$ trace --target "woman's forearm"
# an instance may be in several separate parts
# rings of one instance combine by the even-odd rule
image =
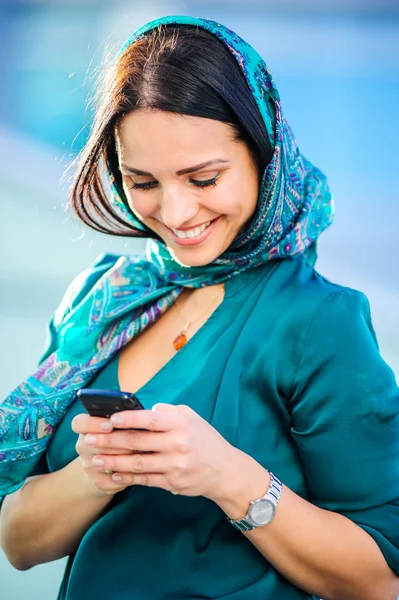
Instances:
[[[113,498],[113,494],[101,493],[95,488],[82,468],[79,457],[62,469],[52,473],[29,478],[21,488],[4,499],[0,513],[0,544],[11,564],[19,570],[25,570],[37,565],[61,558],[75,551],[86,531],[99,516]]]
[[[351,521],[340,514],[321,509],[303,499],[284,485],[274,520],[269,525],[249,531],[243,534],[283,576],[298,587],[325,600],[396,600],[399,593],[399,578],[388,566],[378,546],[370,535]],[[263,496],[267,491],[270,477],[267,471],[249,456],[238,451],[236,463],[231,465],[225,496],[214,500],[231,519],[242,519],[247,512],[249,501]]]

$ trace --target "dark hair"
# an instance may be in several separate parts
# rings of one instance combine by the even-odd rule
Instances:
[[[244,141],[254,156],[261,173],[271,160],[273,151],[263,120],[243,74],[235,58],[224,44],[204,29],[185,25],[167,25],[152,30],[126,48],[117,60],[96,94],[98,106],[89,138],[76,160],[77,166],[71,188],[70,203],[75,212],[82,221],[95,230],[114,235],[161,238],[153,232],[143,232],[130,225],[114,211],[107,198],[101,177],[101,165],[108,165],[115,185],[126,207],[130,211],[122,186],[122,178],[118,165],[115,141],[115,128],[122,117],[137,109],[149,108],[218,120],[231,125],[237,139]]]

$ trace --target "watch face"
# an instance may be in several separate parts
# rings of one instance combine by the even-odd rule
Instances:
[[[249,510],[249,515],[251,519],[256,525],[260,526],[265,525],[271,521],[275,513],[276,509],[275,505],[271,501],[267,499],[261,499],[251,506]]]

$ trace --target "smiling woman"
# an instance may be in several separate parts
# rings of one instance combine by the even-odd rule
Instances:
[[[216,37],[206,30],[189,26],[170,24],[136,40],[125,48],[115,66],[103,83],[98,97],[102,99],[91,135],[79,159],[71,197],[72,204],[79,217],[94,228],[111,234],[152,237],[171,245],[171,251],[176,259],[188,260],[190,266],[208,264],[231,244],[239,230],[253,214],[257,203],[259,181],[273,154],[271,141],[255,100],[234,56]],[[179,243],[179,233],[173,234],[171,230],[190,229],[224,214],[226,218],[219,224],[224,226],[221,243],[193,252],[183,252],[183,248],[197,246],[191,242]],[[138,217],[140,225],[134,229],[131,220],[122,218],[107,196],[102,182],[100,157],[109,167],[110,176],[125,207]],[[139,199],[138,192],[151,191],[152,197],[145,200],[146,208],[142,216],[143,201]],[[217,159],[213,169],[196,169],[196,165]],[[232,194],[230,206],[218,206],[221,197]],[[154,214],[148,210],[157,203]],[[181,178],[196,172],[197,176]],[[153,197],[157,185],[158,193]],[[196,241],[202,242],[206,236]]]
[[[80,217],[92,227],[111,234],[149,237],[145,255],[104,255],[72,282],[49,324],[49,341],[36,371],[0,405],[0,492],[6,495],[0,514],[0,541],[11,563],[21,570],[68,555],[69,559],[58,600],[151,600],[209,598],[228,600],[396,600],[399,588],[399,392],[393,373],[379,353],[367,299],[359,292],[330,282],[314,271],[316,239],[333,221],[332,199],[325,176],[302,155],[282,111],[278,90],[263,60],[251,46],[221,24],[189,17],[167,17],[145,25],[125,43],[105,84],[92,133],[78,163],[70,202]],[[144,409],[103,416],[87,415],[75,393],[84,387],[136,393]]]

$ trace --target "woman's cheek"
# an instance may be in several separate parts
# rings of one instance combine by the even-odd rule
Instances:
[[[140,219],[145,218],[151,215],[155,210],[156,203],[153,198],[149,197],[152,195],[151,192],[139,192],[134,194],[129,190],[125,189],[125,193],[130,207],[134,214]],[[144,198],[139,197],[144,195],[144,194],[148,195]]]
[[[213,197],[213,204],[212,208],[216,213],[234,217],[240,215],[240,206],[241,202],[240,200],[241,196],[240,191],[234,184],[229,184],[218,190],[218,194]]]
[[[131,198],[130,204],[133,211],[138,217],[143,219],[150,216],[155,212],[156,208],[156,202],[150,199],[146,201],[141,201],[136,199],[132,200]]]

